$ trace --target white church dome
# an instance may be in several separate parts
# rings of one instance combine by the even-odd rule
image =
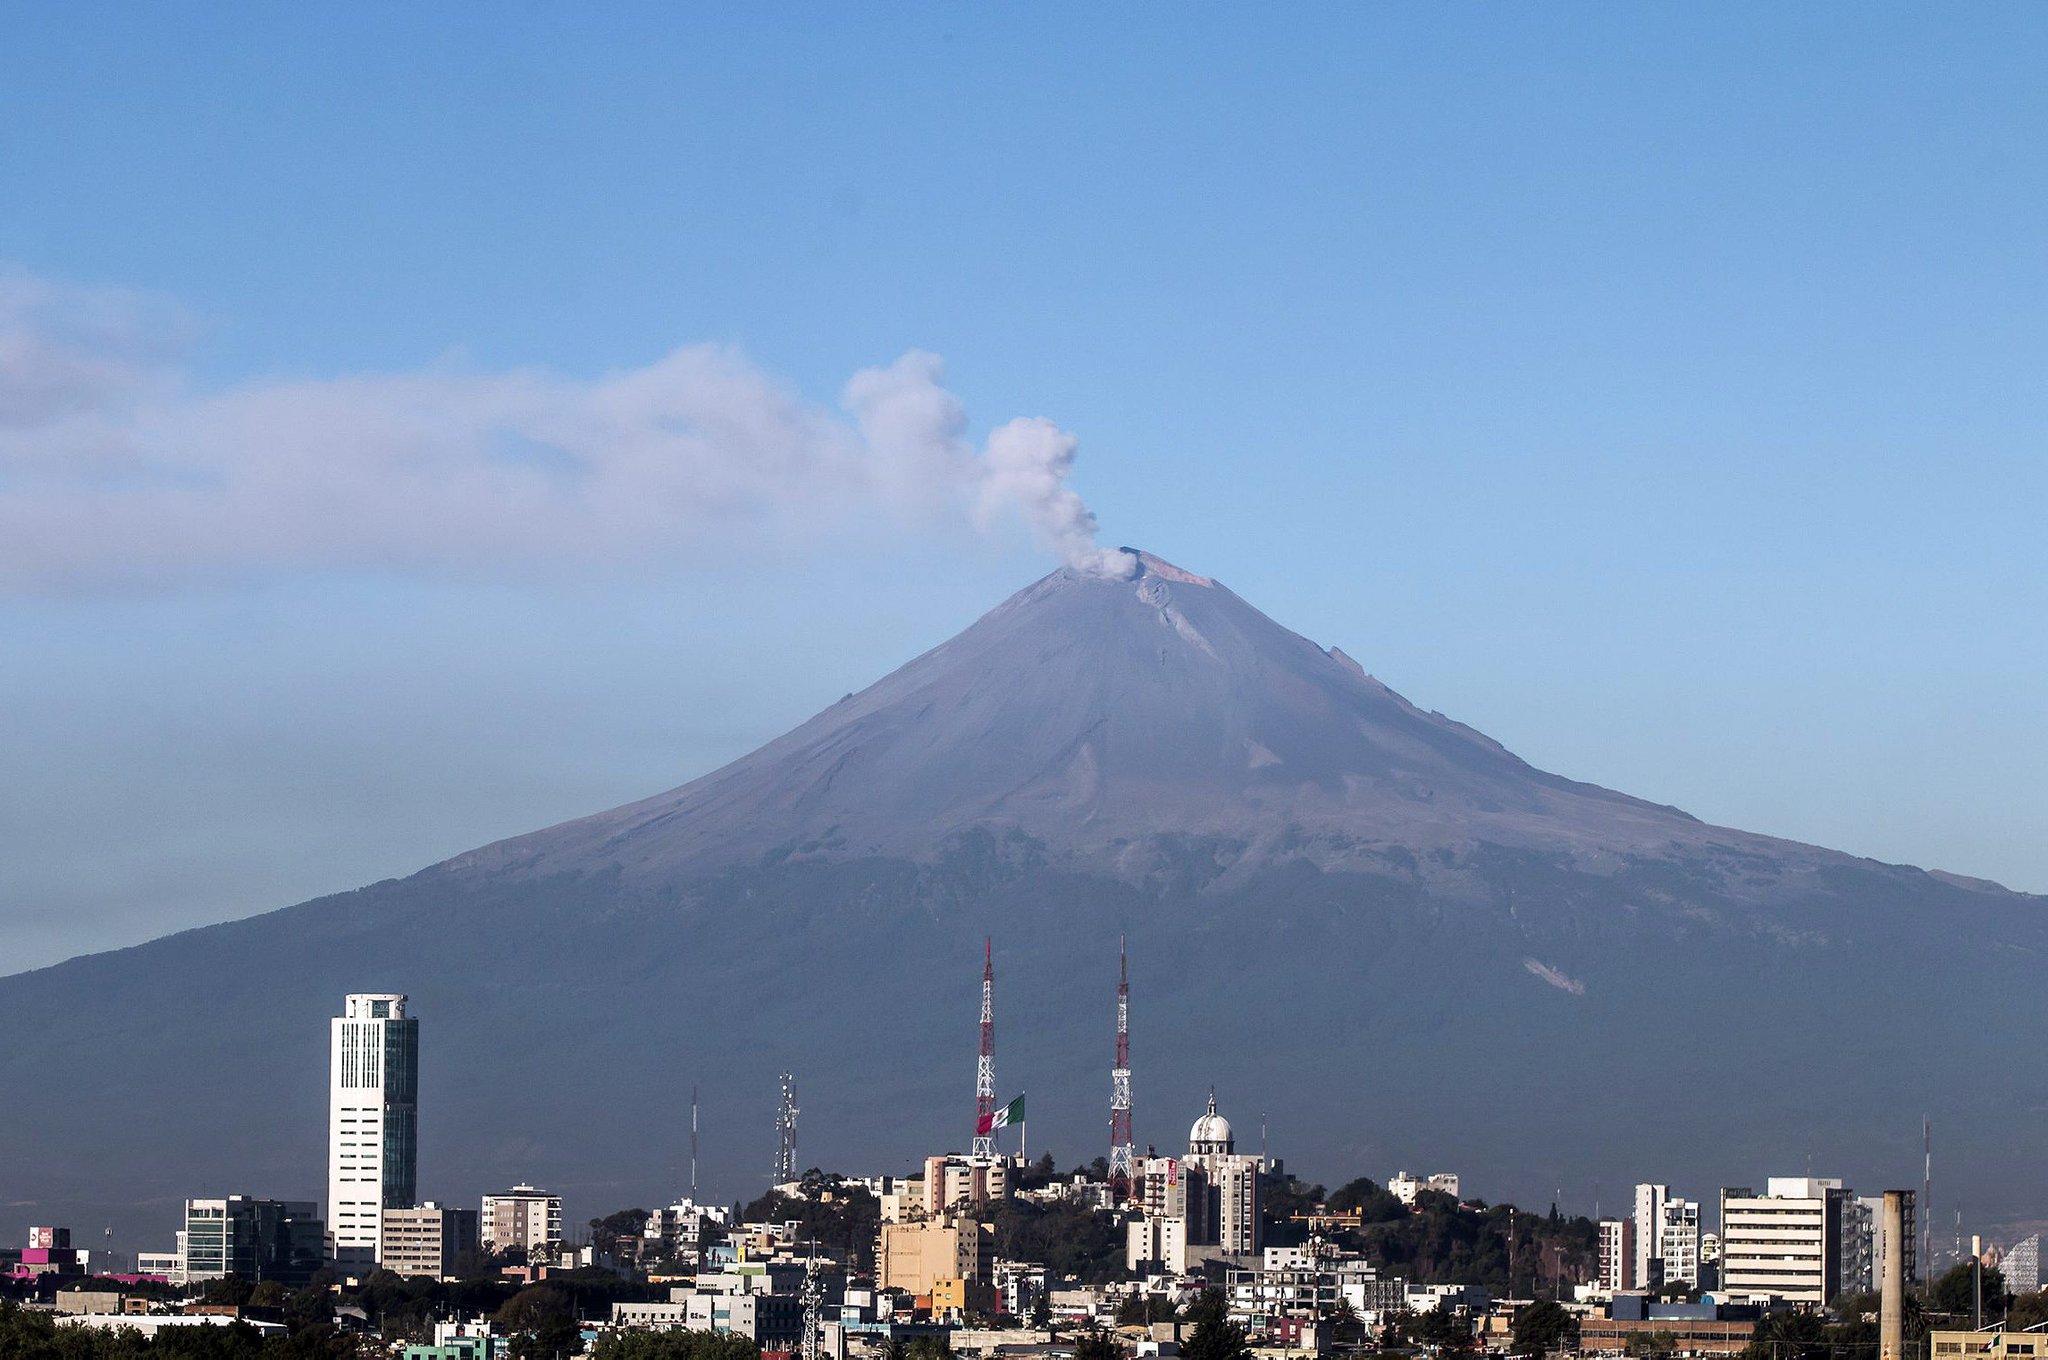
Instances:
[[[1229,1153],[1234,1151],[1234,1133],[1228,1120],[1217,1112],[1215,1097],[1212,1090],[1205,1113],[1193,1123],[1190,1134],[1190,1153]]]

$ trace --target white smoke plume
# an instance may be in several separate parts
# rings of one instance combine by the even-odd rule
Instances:
[[[644,366],[582,380],[531,370],[480,372],[458,366],[197,391],[175,361],[184,328],[147,300],[0,273],[0,592],[23,593],[331,568],[464,577],[552,567],[609,570],[799,542],[880,520],[910,526],[969,521],[990,532],[1017,517],[1044,547],[1077,569],[1126,576],[1130,558],[1095,547],[1095,519],[1069,485],[1076,440],[1044,419],[1011,421],[976,449],[937,356],[917,351],[851,378],[836,409],[805,400],[727,347],[689,345]]]

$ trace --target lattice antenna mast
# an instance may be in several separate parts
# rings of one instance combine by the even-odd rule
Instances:
[[[803,1308],[803,1332],[801,1340],[800,1360],[823,1360],[822,1331],[821,1324],[824,1290],[816,1253],[816,1242],[813,1238],[800,1295]]]
[[[993,999],[992,940],[985,937],[985,958],[980,1019],[980,1043],[977,1069],[975,1134],[972,1150],[974,1157],[994,1159],[996,1140],[991,1126],[995,1109],[995,1089],[993,1071]]]
[[[694,1205],[698,1194],[698,1090],[693,1085],[691,1101],[690,1136],[690,1199]]]
[[[780,1076],[781,1088],[776,1125],[778,1138],[778,1147],[773,1183],[780,1184],[795,1180],[796,1174],[797,1119],[799,1111],[796,1101],[792,1074],[786,1071]]]
[[[1128,987],[1126,942],[1120,939],[1120,958],[1116,1013],[1115,1064],[1112,1074],[1111,1139],[1109,1178],[1113,1197],[1120,1202],[1128,1196],[1133,1173],[1133,1146],[1128,1028]]]

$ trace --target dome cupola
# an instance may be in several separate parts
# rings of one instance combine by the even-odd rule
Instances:
[[[1218,1113],[1213,1088],[1208,1099],[1206,1112],[1193,1123],[1190,1135],[1190,1155],[1214,1154],[1229,1155],[1234,1153],[1234,1134],[1229,1121]]]

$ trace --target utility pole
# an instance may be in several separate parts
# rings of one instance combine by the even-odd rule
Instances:
[[[1922,1193],[1917,1209],[1921,1231],[1919,1269],[1923,1279],[1931,1280],[1933,1276],[1933,1261],[1931,1255],[1931,1217],[1933,1210],[1931,1195],[1931,1119],[1923,1114],[1923,1151],[1924,1157]]]

